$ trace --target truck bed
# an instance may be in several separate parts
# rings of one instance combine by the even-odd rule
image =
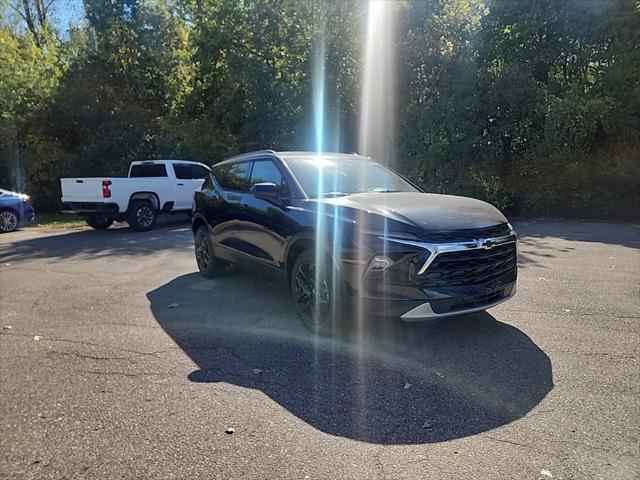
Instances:
[[[115,177],[86,177],[82,178],[61,178],[61,183],[63,210],[74,211],[82,210],[117,213],[123,213],[127,210],[131,195],[136,192],[152,192],[157,196],[160,207],[172,199],[174,191],[173,182],[168,178],[137,178]],[[103,183],[108,181],[109,196],[105,196],[103,190]]]

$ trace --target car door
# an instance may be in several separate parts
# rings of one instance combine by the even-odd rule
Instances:
[[[273,160],[267,159],[254,160],[250,176],[250,186],[260,183],[269,182],[275,184],[280,190],[279,200],[271,201],[256,197],[249,192],[242,195],[243,227],[239,233],[240,239],[246,246],[248,253],[257,261],[275,267],[282,267],[284,263],[284,244],[287,237],[292,234],[294,226],[287,212],[290,193],[285,174]]]
[[[175,192],[173,210],[186,210],[191,209],[193,192],[202,185],[201,180],[196,187],[193,179],[191,165],[184,163],[174,163],[172,164],[175,177]]]
[[[244,194],[249,192],[249,177],[251,164],[250,160],[249,161],[226,164],[214,167],[214,190],[209,192],[210,202],[213,208],[208,209],[208,221],[212,228],[214,247],[217,256],[232,261],[238,261],[250,254],[248,245],[241,240],[241,231],[246,223],[245,212],[241,207],[241,199]]]

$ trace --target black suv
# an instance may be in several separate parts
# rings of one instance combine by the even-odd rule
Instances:
[[[504,216],[494,207],[477,199],[425,193],[406,179],[370,159],[356,155],[330,153],[319,155],[308,152],[277,152],[265,150],[234,157],[214,166],[211,176],[195,194],[192,226],[195,237],[195,254],[199,271],[208,278],[221,272],[225,263],[250,263],[278,271],[287,279],[300,319],[311,329],[326,333],[347,306],[357,306],[372,313],[397,316],[406,321],[424,320],[484,310],[507,300],[515,294],[517,271],[516,235]]]

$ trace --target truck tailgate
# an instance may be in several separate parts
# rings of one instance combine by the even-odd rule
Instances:
[[[102,183],[105,178],[61,178],[62,202],[101,202],[105,201],[102,194]]]

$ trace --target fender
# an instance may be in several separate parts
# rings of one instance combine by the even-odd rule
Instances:
[[[194,235],[197,229],[200,225],[205,225],[209,232],[212,233],[212,230],[205,216],[201,210],[196,210],[192,215],[191,222],[192,220],[192,226],[191,228]]]

